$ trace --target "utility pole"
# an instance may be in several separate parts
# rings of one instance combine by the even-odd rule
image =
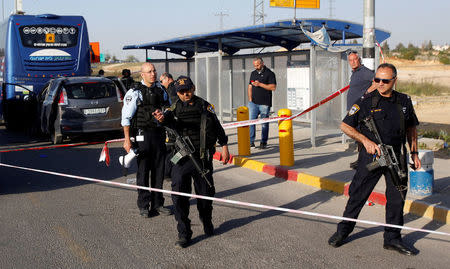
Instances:
[[[264,24],[264,16],[265,18],[266,14],[264,14],[264,0],[254,0],[254,4],[253,19],[253,25],[262,24]]]
[[[334,0],[329,0],[329,18],[333,18],[334,14],[333,16],[334,6]]]
[[[15,7],[14,14],[24,14],[23,10],[22,1],[23,0],[15,0]]]
[[[368,68],[375,71],[375,0],[364,0],[364,10],[363,33],[363,54],[362,63]]]
[[[224,16],[228,16],[230,14],[224,13],[221,11],[220,13],[216,13],[215,16],[219,16],[220,18],[220,30],[223,30],[223,18]]]

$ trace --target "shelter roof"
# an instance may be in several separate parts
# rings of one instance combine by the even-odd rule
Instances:
[[[332,41],[351,39],[363,37],[363,25],[347,21],[326,19],[298,19],[296,20],[287,20],[226,30],[180,37],[167,40],[134,45],[127,45],[123,47],[124,50],[133,49],[144,49],[166,51],[190,58],[195,55],[195,44],[197,44],[197,53],[214,52],[219,51],[219,38],[221,39],[223,52],[232,55],[242,49],[247,49],[277,46],[283,47],[290,51],[301,44],[311,42],[303,32],[301,28],[310,31],[317,31],[324,25]],[[375,30],[376,41],[380,43],[390,37],[390,32],[378,29]]]

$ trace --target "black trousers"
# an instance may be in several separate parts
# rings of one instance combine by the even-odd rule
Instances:
[[[385,194],[387,200],[385,218],[387,224],[403,225],[403,212],[404,202],[400,193],[393,184],[389,171],[385,168],[379,168],[370,172],[367,170],[366,165],[373,161],[373,156],[367,153],[364,146],[359,153],[358,160],[358,165],[356,173],[353,178],[349,188],[349,198],[343,216],[350,218],[358,218],[360,212],[371,193],[382,175],[385,175],[386,189]],[[342,235],[347,236],[353,231],[356,223],[349,221],[343,221],[338,224],[337,232]],[[384,236],[384,242],[390,242],[393,240],[400,239],[400,229],[385,227]],[[405,197],[406,195],[406,190],[402,192]]]
[[[162,189],[164,176],[166,150],[165,141],[165,131],[158,129],[150,129],[144,131],[144,141],[138,142],[139,154],[137,157],[137,163],[138,167],[137,172],[137,179],[136,181],[138,186],[142,186],[149,187],[149,177],[150,179],[150,187],[155,188]],[[152,192],[145,190],[138,189],[137,207],[141,209],[148,209],[150,204],[152,209],[163,206],[164,202],[163,196],[161,192]]]
[[[201,177],[195,168],[193,162],[187,157],[185,157],[173,166],[171,176],[172,174],[172,190],[177,192],[192,193],[192,178],[194,185],[195,193],[199,195],[214,197],[215,191],[212,174],[213,170],[212,157],[204,163],[204,168],[209,170],[206,176],[212,187],[209,186],[205,179]],[[177,224],[177,228],[179,237],[191,238],[192,234],[189,216],[189,207],[190,209],[189,197],[174,195],[172,195],[172,198],[174,206],[174,213]],[[197,199],[197,207],[201,221],[203,222],[212,220],[212,200]],[[198,163],[202,166],[202,162],[196,157]]]

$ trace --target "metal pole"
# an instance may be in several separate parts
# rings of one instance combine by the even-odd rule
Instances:
[[[242,58],[242,71],[243,79],[245,87],[244,91],[242,91],[243,93],[243,99],[241,99],[245,102],[241,105],[246,106],[248,101],[248,97],[246,96],[248,96],[247,92],[248,84],[246,83],[245,70],[245,58]]]
[[[210,92],[211,84],[210,86],[209,65],[210,60],[209,62],[210,57],[208,55],[206,58],[206,89],[206,94],[205,98],[208,102],[210,99]]]
[[[340,63],[339,67],[340,71],[339,73],[340,77],[340,88],[344,87],[346,81],[348,77],[347,69],[348,71],[347,57],[345,52],[340,53]],[[341,100],[341,117],[339,118],[343,119],[345,117],[346,111],[346,97],[348,93],[346,94],[341,94],[340,98]],[[346,136],[343,132],[341,139],[342,144],[346,144]]]
[[[311,44],[310,53],[310,104],[314,104],[315,100],[315,80],[316,58],[316,52],[315,45]],[[316,111],[315,109],[311,111],[311,146],[314,147],[316,146],[315,140],[316,132]]]
[[[295,0],[294,1],[294,16],[293,20],[294,24],[296,20],[296,5],[297,1]]]
[[[148,62],[148,51],[149,50],[145,49],[146,57],[145,58],[145,62]]]
[[[218,47],[219,51],[218,62],[218,91],[219,97],[218,95],[219,111],[220,121],[223,122],[223,113],[222,94],[222,54],[223,56],[222,48],[222,40],[219,36],[218,41]]]
[[[363,34],[363,54],[362,63],[368,68],[375,71],[375,11],[375,0],[364,0],[364,11]]]
[[[198,84],[198,73],[199,67],[198,69],[199,64],[198,59],[198,44],[196,40],[194,43],[194,73],[195,75],[194,80],[195,85],[197,88],[198,89],[197,94],[200,95]]]
[[[170,72],[169,69],[168,54],[167,50],[165,53],[165,72]]]
[[[233,78],[232,61],[230,56],[230,62],[229,79],[229,91],[230,95],[229,98],[230,106],[229,104],[230,117],[230,121],[233,121]]]

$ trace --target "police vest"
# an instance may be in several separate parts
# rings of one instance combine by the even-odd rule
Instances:
[[[142,101],[138,103],[136,112],[132,119],[132,125],[134,130],[141,129],[143,130],[148,129],[156,128],[157,124],[156,119],[151,114],[157,109],[162,109],[164,101],[164,97],[161,89],[155,86],[149,87],[146,86],[141,83],[137,84],[136,82],[135,86],[135,90],[141,91],[142,97]]]
[[[213,113],[207,110],[209,103],[198,97],[194,100],[194,105],[184,105],[181,100],[178,100],[174,111],[177,118],[177,129],[180,135],[189,137],[195,148],[202,156],[202,151],[203,151],[214,147],[217,140],[217,131],[215,127],[215,118]],[[202,137],[204,142],[202,144]]]

